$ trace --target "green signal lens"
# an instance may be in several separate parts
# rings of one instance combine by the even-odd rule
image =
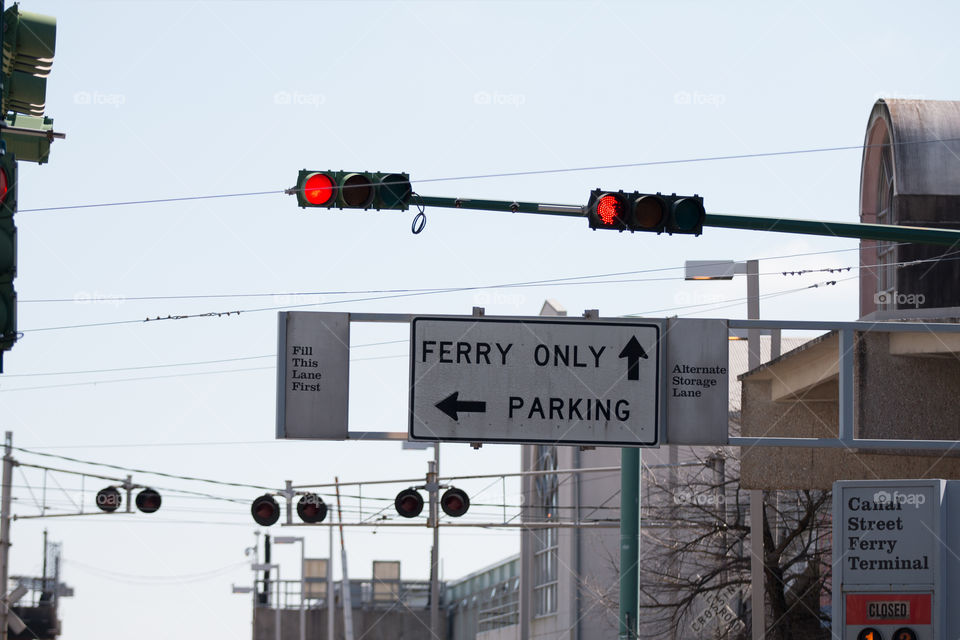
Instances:
[[[411,197],[412,191],[408,176],[401,174],[385,174],[380,180],[379,192],[383,207],[389,209],[406,207]]]
[[[685,198],[677,201],[674,205],[673,217],[676,228],[682,231],[693,231],[701,225],[705,213],[703,206],[698,200],[691,198]]]

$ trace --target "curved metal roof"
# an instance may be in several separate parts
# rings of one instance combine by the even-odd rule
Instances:
[[[894,147],[895,195],[960,195],[960,101],[880,99],[874,105],[868,123],[865,144],[879,144],[883,139],[877,139],[875,129],[878,120],[882,120],[890,134]],[[870,151],[868,147],[864,149],[862,171]]]

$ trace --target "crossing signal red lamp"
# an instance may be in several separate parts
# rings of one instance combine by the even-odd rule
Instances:
[[[120,492],[114,487],[110,486],[100,490],[96,496],[96,506],[102,511],[110,513],[115,511],[121,506],[122,500]]]
[[[470,506],[470,501],[468,496],[464,491],[453,487],[449,487],[440,498],[440,505],[445,514],[451,517],[459,517],[466,514]]]
[[[325,519],[328,510],[324,501],[316,494],[309,493],[302,496],[298,502],[296,508],[298,516],[305,523],[312,524],[321,522]]]
[[[591,229],[610,229],[620,231],[639,231],[660,233],[700,235],[705,221],[705,211],[702,198],[698,195],[690,196],[664,195],[660,193],[650,194],[636,192],[630,193],[605,191],[598,189],[591,192],[587,209],[588,221]]]
[[[145,488],[138,493],[135,499],[135,503],[138,509],[144,513],[153,513],[159,510],[162,502],[161,495],[156,491],[150,488]]]
[[[251,511],[254,521],[261,526],[270,526],[274,524],[279,520],[280,514],[280,507],[271,494],[264,494],[254,500],[251,506]]]
[[[412,194],[412,189],[408,173],[399,173],[300,170],[295,191],[299,207],[318,207],[348,209],[376,209],[407,210]]]
[[[408,518],[413,518],[417,516],[422,512],[424,504],[423,498],[419,492],[412,488],[408,488],[398,493],[395,499],[395,507],[398,514],[403,517]]]

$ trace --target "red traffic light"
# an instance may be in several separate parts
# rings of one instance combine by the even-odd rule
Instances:
[[[264,494],[254,500],[251,507],[251,511],[254,521],[261,526],[270,526],[276,523],[280,516],[280,507],[274,498],[269,494]]]
[[[465,492],[459,489],[451,487],[440,497],[440,505],[442,509],[448,516],[455,517],[459,517],[463,515],[468,511],[470,504],[469,498]]]
[[[135,504],[140,511],[146,513],[153,513],[160,509],[162,501],[160,494],[156,491],[149,488],[145,488],[135,497]]]
[[[325,206],[333,204],[336,194],[336,186],[332,177],[324,173],[315,173],[306,178],[303,187],[303,197],[306,202],[312,205],[319,206]]]
[[[613,194],[608,194],[601,197],[596,204],[597,216],[602,224],[608,226],[613,226],[622,217],[624,210],[624,205],[621,199],[617,196]]]
[[[417,516],[423,511],[424,502],[422,497],[419,492],[411,488],[399,492],[395,499],[395,508],[399,515],[406,518],[412,518]]]
[[[589,225],[592,229],[612,229],[620,231],[626,229],[627,197],[623,192],[610,192],[597,189],[591,192],[587,209]]]
[[[0,203],[5,199],[9,189],[9,184],[7,175],[4,170],[0,169]]]
[[[114,487],[108,487],[99,491],[96,496],[96,506],[103,511],[108,512],[114,512],[121,506],[122,500],[120,492]]]
[[[302,496],[298,502],[296,507],[299,518],[304,522],[309,524],[322,522],[325,518],[327,514],[327,507],[324,502],[318,495],[310,493]]]

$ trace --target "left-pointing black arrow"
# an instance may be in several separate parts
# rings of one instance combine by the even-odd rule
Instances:
[[[482,401],[462,401],[458,400],[458,396],[459,392],[455,391],[435,405],[439,409],[455,421],[458,420],[458,412],[473,412],[482,413],[486,412],[486,402]]]

